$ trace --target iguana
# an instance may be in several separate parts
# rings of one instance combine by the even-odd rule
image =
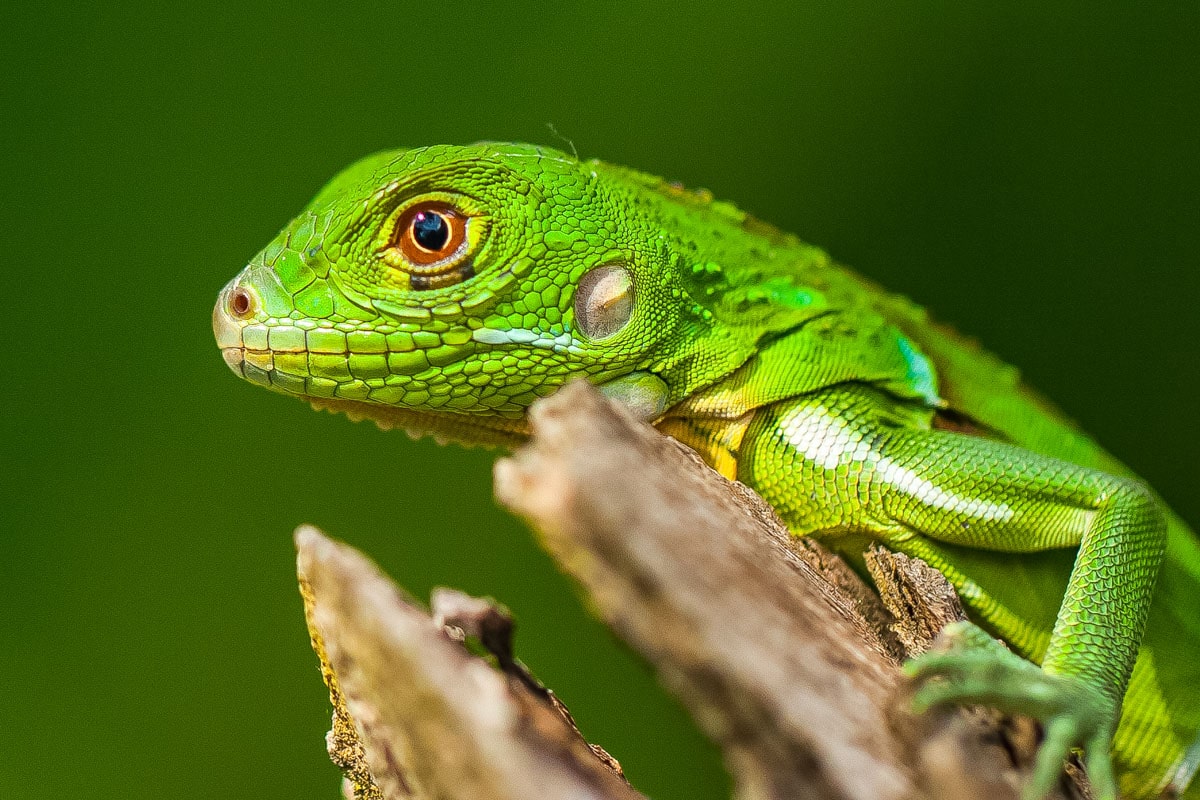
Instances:
[[[814,535],[857,562],[870,540],[927,561],[954,583],[973,620],[948,629],[950,649],[918,658],[906,667],[919,683],[915,704],[980,703],[1041,719],[1046,734],[1025,796],[1040,798],[1054,786],[1069,750],[1080,747],[1098,797],[1150,798],[1173,792],[1200,799],[1200,782],[1188,789],[1200,758],[1200,550],[1196,536],[1143,482],[1021,383],[1014,369],[933,321],[922,309],[832,262],[825,253],[702,192],[622,167],[531,145],[485,143],[397,150],[366,157],[334,178],[299,215],[221,291],[212,318],[226,364],[252,383],[307,399],[315,406],[462,443],[513,446],[525,437],[527,406],[580,375],[698,452],[716,469],[757,489],[798,536]]]

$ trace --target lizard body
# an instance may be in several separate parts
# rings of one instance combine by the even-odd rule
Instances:
[[[250,381],[357,417],[469,444],[514,446],[525,436],[524,409],[581,375],[764,496],[797,535],[815,535],[856,561],[870,539],[925,560],[947,574],[975,621],[954,627],[948,652],[919,657],[908,669],[920,680],[917,704],[979,702],[1042,719],[1047,732],[1027,796],[1040,797],[1054,784],[1069,748],[1081,746],[1099,797],[1153,798],[1169,790],[1200,799],[1200,784],[1186,789],[1197,764],[1200,727],[1200,547],[1194,534],[1138,478],[1021,383],[1014,369],[929,320],[924,311],[832,262],[824,253],[713,198],[635,171],[528,145],[484,144],[394,151],[368,157],[342,173],[221,292],[212,321],[229,367]]]

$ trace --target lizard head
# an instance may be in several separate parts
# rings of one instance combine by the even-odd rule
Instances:
[[[252,383],[310,400],[315,406],[468,443],[511,444],[523,437],[525,408],[575,377],[585,377],[651,420],[689,393],[731,371],[750,356],[754,342],[721,322],[721,309],[709,301],[724,278],[697,242],[749,236],[743,215],[726,205],[633,171],[530,145],[482,144],[464,147],[442,146],[386,152],[365,158],[336,176],[297,217],[222,290],[212,316],[215,334],[229,368]]]

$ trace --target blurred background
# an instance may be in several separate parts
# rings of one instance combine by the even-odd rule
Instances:
[[[597,624],[527,531],[490,499],[491,453],[434,446],[323,414],[235,379],[213,345],[208,314],[218,289],[344,164],[379,148],[484,139],[523,140],[560,146],[701,186],[812,242],[986,342],[1156,486],[1192,524],[1200,523],[1197,342],[1200,338],[1200,7],[1193,3],[689,3],[671,11],[624,3],[509,6],[484,12],[466,4],[225,4],[221,3],[13,4],[0,13],[0,167],[3,180],[4,371],[0,550],[0,798],[336,798],[339,775],[323,753],[329,713],[294,587],[291,529],[309,521],[365,550],[419,597],[441,584],[500,598],[519,617],[518,654],[567,701],[585,733],[620,759],[634,783],[654,798],[727,798],[728,786],[717,755],[639,661]]]

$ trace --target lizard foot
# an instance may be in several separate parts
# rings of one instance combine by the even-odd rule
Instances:
[[[1048,674],[1035,664],[1015,654],[971,622],[957,622],[946,627],[940,636],[948,648],[927,653],[907,662],[903,671],[918,684],[912,703],[918,713],[940,704],[974,704],[991,706],[1007,713],[1025,714],[1041,721],[1046,735],[1037,756],[1032,777],[1023,794],[1024,800],[1042,800],[1053,788],[1062,772],[1064,760],[1074,746],[1085,751],[1085,764],[1096,800],[1115,800],[1117,796],[1110,749],[1117,714],[1112,702],[1099,691],[1070,676]]]

